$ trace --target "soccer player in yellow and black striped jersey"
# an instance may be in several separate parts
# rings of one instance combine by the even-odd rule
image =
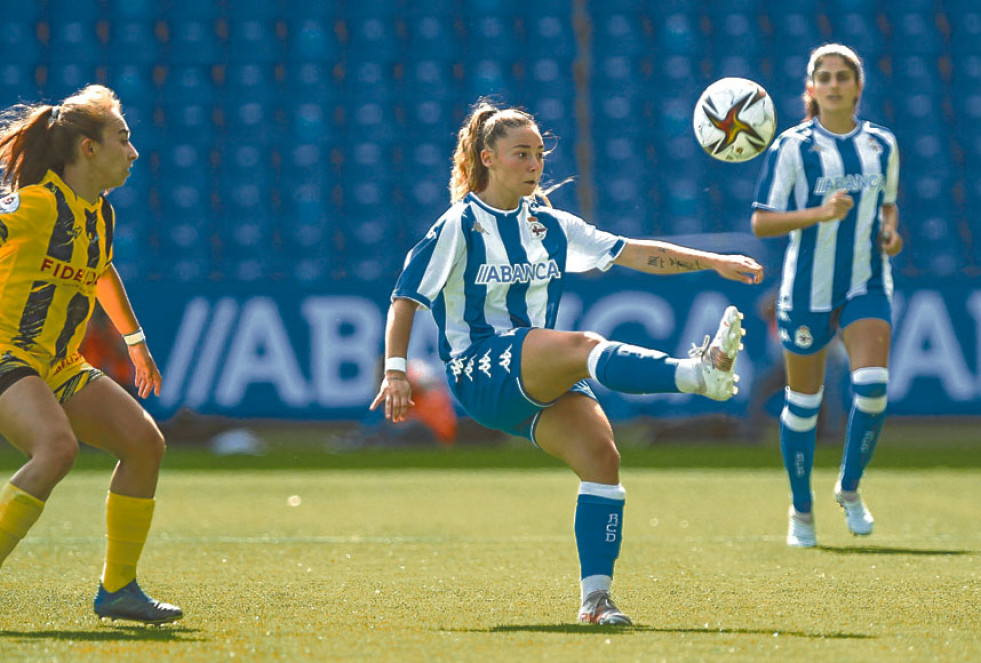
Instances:
[[[112,265],[113,209],[103,194],[123,184],[138,156],[116,95],[106,87],[91,84],[57,105],[17,105],[0,114],[0,183],[6,192],[0,200],[0,434],[30,459],[0,490],[0,565],[36,521],[53,489],[73,466],[80,440],[115,455],[119,460],[112,477],[107,500],[107,555],[94,606],[99,617],[163,624],[183,617],[181,608],[149,598],[136,583],[136,568],[150,526],[159,471],[165,443],[156,423],[131,395],[78,354],[96,299],[126,341],[135,370],[137,392],[141,398],[160,391],[161,378],[118,273]]]

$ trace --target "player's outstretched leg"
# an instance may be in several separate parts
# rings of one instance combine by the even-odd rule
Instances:
[[[719,401],[730,399],[738,390],[735,385],[739,378],[734,372],[736,358],[742,347],[741,339],[744,334],[741,324],[743,316],[733,305],[726,309],[714,340],[707,335],[701,347],[694,346],[686,359],[675,359],[660,351],[612,341],[603,341],[592,350],[586,363],[591,377],[610,389],[624,393],[640,394],[661,393],[697,393]]]
[[[726,401],[737,393],[739,388],[735,386],[739,379],[735,372],[735,364],[739,351],[743,348],[742,341],[745,332],[742,328],[743,314],[734,306],[728,306],[724,313],[715,337],[711,339],[707,336],[701,346],[693,346],[689,353],[690,357],[699,360],[698,373],[700,388],[695,392],[714,400]]]
[[[179,607],[152,599],[142,590],[135,579],[116,592],[108,592],[101,583],[94,601],[94,611],[98,617],[113,620],[123,620],[139,622],[146,624],[163,624],[177,621],[183,617],[183,612]]]

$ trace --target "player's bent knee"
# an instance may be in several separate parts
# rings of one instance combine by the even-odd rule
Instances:
[[[35,451],[32,458],[45,468],[45,472],[52,480],[57,481],[67,475],[74,465],[79,452],[79,446],[78,442],[73,434],[67,432],[52,435]]]

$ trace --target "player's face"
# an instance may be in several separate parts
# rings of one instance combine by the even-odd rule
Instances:
[[[103,130],[101,142],[91,142],[91,148],[95,151],[90,163],[93,170],[93,174],[104,190],[115,188],[123,185],[129,176],[132,165],[140,155],[130,141],[130,133],[129,128],[122,116],[114,112],[110,117]]]
[[[544,159],[544,144],[539,130],[533,124],[512,129],[497,141],[493,150],[484,150],[482,158],[490,173],[488,187],[498,197],[507,202],[509,209],[517,206],[521,197],[530,196],[536,189],[542,174]]]
[[[861,91],[855,72],[841,57],[830,55],[823,58],[816,68],[808,85],[812,97],[817,103],[821,113],[853,113]]]

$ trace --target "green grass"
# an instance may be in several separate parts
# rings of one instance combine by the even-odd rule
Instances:
[[[820,550],[789,550],[784,544],[787,487],[778,459],[764,467],[655,469],[631,466],[628,453],[622,480],[628,491],[624,544],[614,585],[619,604],[638,624],[630,629],[580,627],[573,622],[578,602],[577,561],[570,528],[577,483],[569,471],[556,467],[508,469],[418,467],[420,450],[408,456],[407,469],[394,469],[401,452],[389,452],[385,470],[310,468],[303,451],[304,471],[269,469],[207,470],[174,451],[162,479],[154,527],[141,567],[141,582],[155,597],[180,603],[188,614],[181,624],[160,629],[102,626],[90,612],[103,552],[103,512],[107,473],[97,469],[77,469],[58,487],[40,521],[0,571],[0,661],[344,661],[500,661],[507,660],[716,661],[981,661],[981,530],[977,527],[981,497],[979,469],[875,469],[863,485],[878,522],[869,539],[852,538],[830,496],[835,474],[831,467],[815,471]],[[108,465],[103,457],[89,454],[82,464]],[[212,467],[242,460],[210,458]],[[702,445],[701,454],[724,453]]]

